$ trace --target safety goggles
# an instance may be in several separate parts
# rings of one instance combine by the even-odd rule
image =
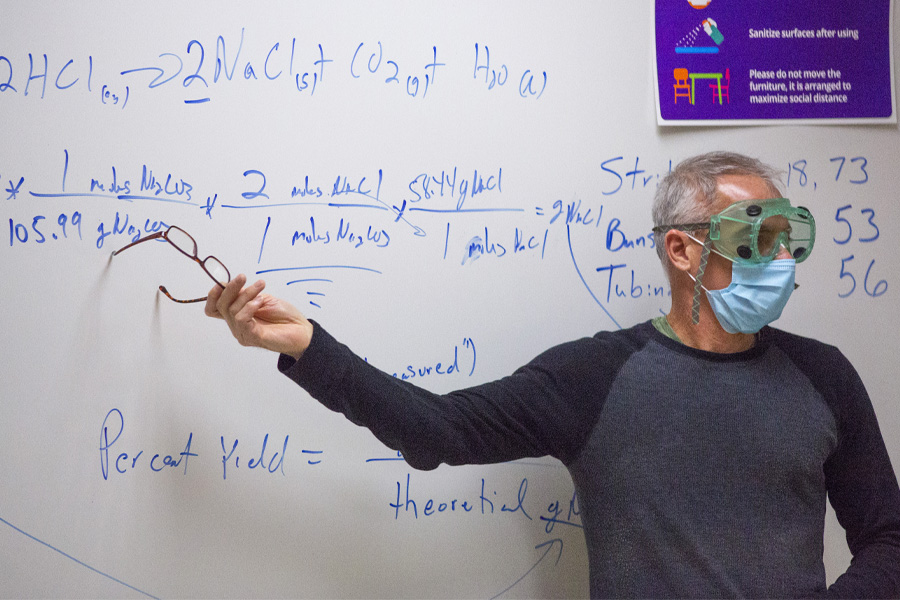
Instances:
[[[804,207],[793,207],[785,197],[765,200],[746,200],[733,203],[723,211],[711,217],[709,222],[678,225],[666,225],[655,227],[654,232],[661,233],[670,230],[694,231],[708,229],[708,239],[714,251],[734,262],[756,264],[769,262],[774,259],[782,247],[786,248],[798,263],[803,261],[810,255],[815,239],[815,222],[811,213]]]

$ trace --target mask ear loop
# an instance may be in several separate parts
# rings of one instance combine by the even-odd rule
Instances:
[[[692,322],[695,326],[699,323],[700,303],[700,296],[702,288],[702,280],[711,250],[711,241],[708,229],[707,231],[702,248],[698,272],[695,281],[694,292],[692,306]]]

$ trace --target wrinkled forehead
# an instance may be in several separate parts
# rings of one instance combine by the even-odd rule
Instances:
[[[725,175],[718,178],[716,187],[717,197],[716,204],[713,208],[713,214],[721,212],[736,202],[753,199],[758,200],[766,200],[780,197],[779,191],[762,178],[754,175]]]

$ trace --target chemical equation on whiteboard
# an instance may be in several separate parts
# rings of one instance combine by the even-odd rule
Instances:
[[[131,86],[122,82],[98,81],[94,74],[94,61],[93,56],[70,58],[66,61],[51,61],[47,54],[35,55],[28,53],[27,58],[28,65],[27,76],[20,78],[15,75],[25,68],[15,71],[13,60],[6,56],[0,55],[0,94],[19,94],[44,99],[48,91],[48,81],[52,92],[61,93],[85,92],[101,105],[123,109],[127,107],[131,91]]]
[[[71,175],[76,180],[75,189],[69,183],[71,158],[68,150],[64,148],[62,161],[58,172],[60,188],[50,191],[44,190],[36,191],[32,189],[27,192],[30,197],[44,199],[80,197],[134,202],[139,200],[181,205],[197,205],[193,193],[194,185],[172,172],[156,172],[144,162],[140,168],[140,177],[124,175],[116,166],[110,166],[110,174]]]
[[[536,207],[535,214],[539,217],[549,216],[549,225],[566,226],[599,230],[605,234],[605,250],[615,253],[622,251],[642,248],[655,249],[655,239],[651,231],[634,231],[623,225],[621,219],[613,216],[604,218],[604,203],[587,203],[580,198],[566,203],[561,200],[556,200],[549,211],[542,207]]]
[[[9,246],[22,246],[41,245],[69,240],[84,240],[83,229],[83,215],[79,210],[46,216],[40,215],[33,216],[28,223],[20,222],[13,218],[8,219]],[[99,219],[95,228],[97,235],[95,245],[98,249],[102,249],[107,238],[113,235],[115,238],[124,237],[133,242],[145,235],[166,229],[168,225],[162,221],[146,219],[142,223],[131,219],[128,214],[116,211],[115,216],[107,220]]]
[[[590,185],[571,199],[535,198],[529,210],[507,191],[520,183],[515,174],[501,164],[465,166],[451,163],[432,168],[420,166],[398,174],[377,167],[334,170],[330,172],[269,173],[264,165],[247,165],[210,183],[198,180],[187,166],[109,160],[87,170],[64,148],[58,160],[36,165],[50,171],[38,176],[21,174],[24,168],[0,164],[0,180],[6,193],[3,205],[17,209],[6,221],[8,248],[25,249],[92,241],[98,249],[105,249],[110,238],[133,241],[177,222],[178,211],[201,211],[209,220],[223,211],[263,212],[264,227],[247,229],[261,232],[255,264],[277,257],[294,263],[260,266],[256,273],[328,268],[382,274],[382,267],[368,262],[408,247],[408,237],[428,239],[422,254],[475,271],[490,262],[559,261],[563,235],[577,274],[594,300],[601,305],[668,298],[669,290],[662,279],[636,268],[645,254],[654,252],[655,240],[648,226],[627,217],[631,195],[646,203],[660,180],[672,167],[672,160],[652,162],[638,155],[617,155],[602,160]],[[835,269],[835,294],[841,298],[890,298],[891,281],[873,249],[880,249],[880,219],[872,208],[848,204],[837,209],[832,225],[835,243],[845,251]],[[796,205],[825,185],[848,190],[869,184],[878,173],[878,165],[864,156],[836,153],[827,160],[789,160],[786,184]],[[323,276],[289,280],[286,285],[304,283],[310,306],[319,308],[334,274],[323,272]],[[166,216],[134,215],[124,210],[97,212],[99,203],[147,207]],[[43,207],[23,216],[20,209],[24,201]],[[67,203],[53,210],[47,206],[54,200]],[[213,185],[233,190],[226,196]],[[821,227],[829,220],[819,215]],[[73,199],[90,205],[72,205]]]
[[[483,256],[501,258],[529,253],[545,258],[549,228],[535,235],[530,235],[518,227],[508,228],[499,236],[492,235],[490,227],[483,227],[478,230],[477,234],[471,237],[463,244],[461,265],[466,265]],[[445,247],[449,246],[450,232],[451,227],[447,226],[447,243]]]
[[[172,91],[183,105],[200,107],[214,100],[216,89],[240,82],[249,93],[287,92],[312,99],[338,77],[354,83],[353,90],[361,99],[381,90],[399,97],[425,99],[442,85],[452,93],[451,81],[466,81],[465,77],[447,77],[442,73],[449,69],[473,75],[467,81],[493,93],[503,93],[519,99],[540,100],[548,88],[549,77],[546,70],[533,66],[514,66],[509,62],[499,60],[487,44],[475,43],[469,58],[447,63],[436,45],[410,49],[393,42],[378,39],[360,40],[351,45],[333,50],[320,43],[302,43],[295,36],[288,40],[261,39],[242,27],[239,34],[219,35],[213,40],[187,39],[180,47],[148,52],[152,57],[136,65],[112,67],[107,64],[119,57],[71,56],[27,53],[27,58],[0,55],[0,94],[44,99],[50,95],[85,93],[92,95],[101,105],[119,109],[150,103],[133,98],[139,93]],[[455,50],[455,56],[465,55]]]
[[[375,228],[371,225],[356,229],[350,219],[341,218],[337,224],[323,226],[320,221],[317,228],[316,217],[309,217],[309,224],[296,230],[291,237],[291,247],[304,247],[312,245],[344,244],[355,249],[372,246],[376,248],[387,248],[390,243],[390,235],[386,230]]]

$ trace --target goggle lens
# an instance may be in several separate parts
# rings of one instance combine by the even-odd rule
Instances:
[[[809,211],[801,207],[791,207],[786,199],[778,199],[771,201],[746,201],[737,203],[713,218],[710,224],[710,236],[717,251],[736,261],[756,263],[774,259],[784,246],[797,262],[805,260],[811,252],[815,237],[815,223]]]
[[[788,216],[778,215],[769,217],[762,222],[758,231],[756,240],[758,256],[765,258],[774,258],[780,251],[782,246],[786,248],[795,259],[803,260],[809,254],[812,245],[811,228],[809,220],[799,215]],[[752,253],[744,258],[751,258]]]

